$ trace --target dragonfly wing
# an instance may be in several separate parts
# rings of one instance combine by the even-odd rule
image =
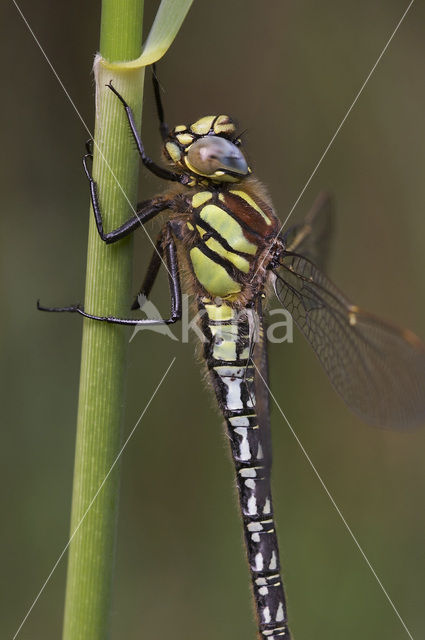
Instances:
[[[334,207],[333,200],[328,193],[322,192],[317,197],[312,207],[302,222],[293,226],[284,234],[283,238],[287,251],[299,253],[308,259],[320,268],[325,269],[329,253],[330,242],[333,234]]]
[[[301,331],[310,343],[335,388],[351,409],[367,422],[386,428],[403,428],[416,426],[425,423],[425,346],[412,332],[400,329],[351,304],[337,288],[311,261],[300,255],[287,253],[282,255],[280,271],[276,272],[275,291],[284,308],[288,310]]]

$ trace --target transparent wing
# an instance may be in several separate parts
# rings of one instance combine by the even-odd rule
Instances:
[[[385,322],[351,304],[328,278],[309,260],[303,256],[289,252],[282,255],[280,268],[275,273],[275,291],[284,308],[290,312],[294,320],[313,348],[334,387],[352,410],[367,422],[387,428],[402,428],[413,427],[425,423],[425,346],[411,331],[400,329]]]
[[[299,253],[308,259],[320,268],[325,269],[329,253],[329,248],[333,230],[334,208],[333,201],[330,195],[323,191],[316,199],[312,207],[302,222],[293,226],[284,234],[283,238],[287,251]]]

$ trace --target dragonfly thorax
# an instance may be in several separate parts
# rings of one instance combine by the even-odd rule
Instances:
[[[220,188],[211,188],[196,192],[190,199],[190,215],[186,223],[188,234],[185,240],[193,273],[197,282],[202,288],[201,297],[206,294],[212,297],[219,297],[241,306],[262,288],[267,277],[266,268],[274,253],[270,249],[278,233],[279,223],[270,205],[257,194],[257,183],[248,178],[243,185],[227,185]]]
[[[246,159],[239,146],[241,141],[235,136],[235,125],[227,115],[203,117],[191,125],[178,125],[170,133],[165,145],[165,154],[178,169],[196,178],[201,177],[213,182],[239,182],[251,173]]]

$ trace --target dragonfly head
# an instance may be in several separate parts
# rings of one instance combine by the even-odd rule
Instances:
[[[226,115],[204,117],[189,126],[183,125],[176,126],[170,133],[165,142],[165,153],[168,159],[181,171],[195,177],[205,178],[213,182],[238,182],[248,176],[251,172],[246,159],[239,146],[240,142],[236,135],[236,128],[234,122]]]

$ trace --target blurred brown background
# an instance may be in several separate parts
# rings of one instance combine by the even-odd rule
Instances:
[[[47,304],[67,304],[83,298],[89,193],[79,162],[87,134],[11,1],[2,3],[2,168],[2,344],[1,551],[0,636],[11,639],[68,539],[81,332],[79,318],[41,315],[34,309],[37,297]],[[125,434],[131,430],[173,356],[178,360],[124,453],[112,633],[112,639],[230,640],[256,637],[228,448],[212,400],[200,378],[193,344],[183,345],[153,333],[141,333],[130,345]],[[180,34],[159,68],[168,123],[189,122],[206,113],[232,113],[248,131],[245,140],[256,174],[268,185],[280,218],[284,219],[408,4],[399,0],[320,2],[196,1]],[[424,269],[425,265],[424,116],[425,7],[416,1],[294,213],[293,220],[300,219],[321,187],[332,189],[339,215],[329,274],[358,303],[425,336]],[[293,346],[275,345],[270,353],[273,391],[414,637],[424,637],[423,588],[425,577],[424,536],[424,430],[408,433],[379,431],[362,424],[333,392],[313,354],[297,333]],[[291,624],[297,640],[407,639],[407,635],[278,411],[273,409],[274,493]],[[92,57],[98,46],[100,3],[20,2],[20,6],[87,124],[93,124]],[[63,559],[21,631],[19,639],[60,638],[66,564]],[[159,140],[148,78],[142,135],[150,152],[159,158]],[[136,243],[135,292],[152,249],[141,232]],[[142,171],[141,186],[145,198],[161,190],[161,182]],[[168,307],[165,276],[154,293],[161,309]],[[145,31],[158,3],[146,2]]]

